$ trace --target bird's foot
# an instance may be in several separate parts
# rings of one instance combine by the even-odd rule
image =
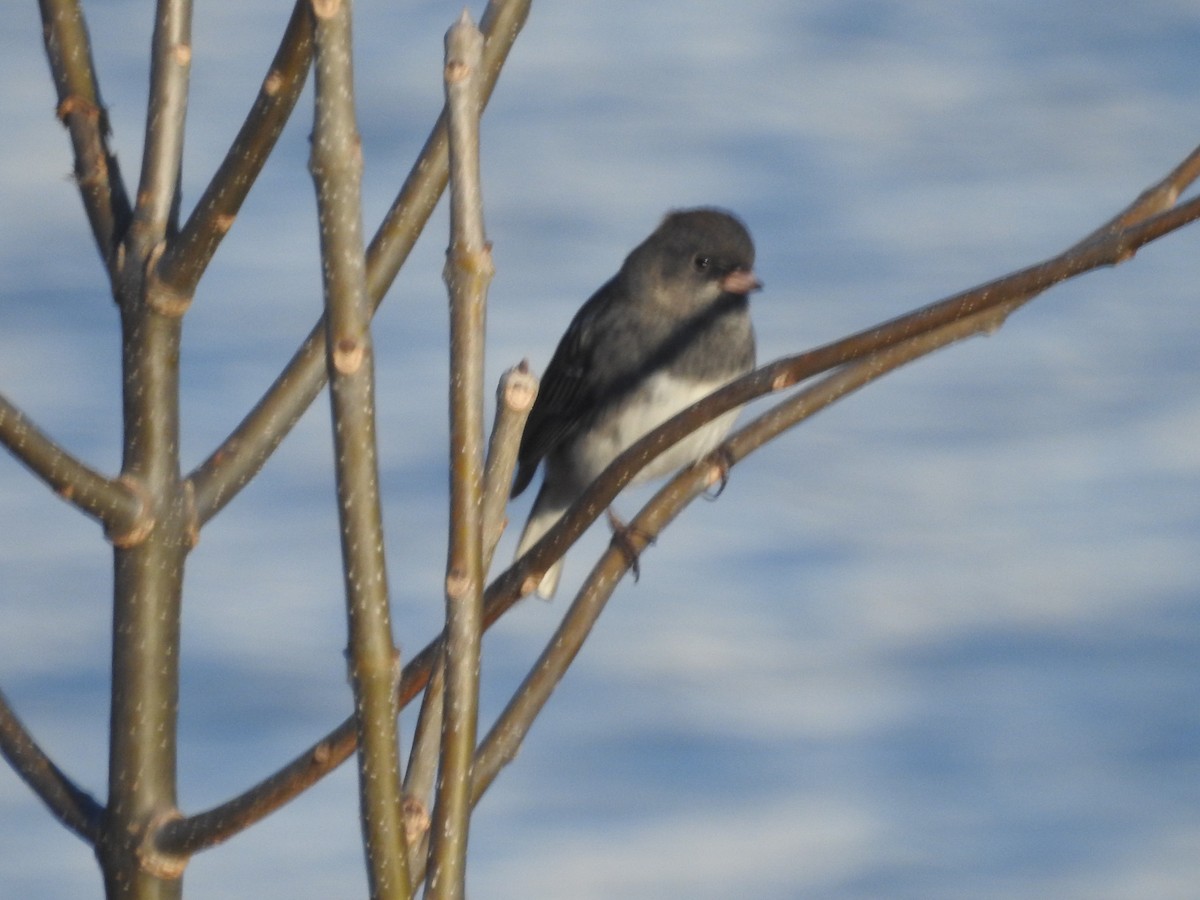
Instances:
[[[715,491],[711,490],[713,482],[709,482],[709,489],[704,492],[703,497],[710,501],[716,500],[723,492],[728,482],[730,471],[734,463],[729,451],[726,447],[720,446],[709,455],[704,464],[709,465],[715,468],[717,486]]]
[[[626,524],[609,508],[606,512],[609,525],[613,533],[612,544],[625,558],[633,575],[635,582],[640,579],[640,569],[639,560],[641,549],[655,542],[654,536]]]

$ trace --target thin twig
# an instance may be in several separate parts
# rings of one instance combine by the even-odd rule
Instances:
[[[0,692],[0,752],[16,772],[63,825],[93,846],[99,841],[103,832],[103,807],[92,797],[80,788],[51,761],[17,717],[4,695]]]
[[[406,795],[430,806],[430,800],[436,774],[443,708],[445,666],[440,659],[432,668],[430,679],[423,692],[405,777],[404,787]],[[412,849],[410,845],[410,867],[412,863]]]
[[[198,520],[202,525],[232,500],[262,466],[305,411],[325,384],[323,347],[325,324],[319,321],[263,397],[219,447],[188,476],[194,486]],[[373,308],[379,305],[436,205],[449,177],[445,115],[443,111],[367,251],[367,289]],[[483,97],[486,104],[505,59],[527,17],[531,0],[491,0],[479,25],[485,36]]]
[[[315,0],[315,118],[310,166],[317,194],[327,327],[327,358],[336,459],[335,463],[349,636],[350,675],[354,692],[358,742],[360,810],[372,898],[410,898],[400,775],[394,690],[398,659],[391,628],[378,475],[374,409],[374,374],[369,305],[366,296],[361,217],[362,155],[354,108],[350,6],[348,0]]]
[[[75,157],[74,174],[99,253],[111,278],[116,275],[116,250],[131,219],[132,210],[116,157],[107,145],[110,132],[107,111],[101,99],[86,25],[78,0],[39,0],[45,46],[58,97],[57,115],[69,131]]]
[[[521,434],[536,397],[538,389],[538,380],[529,370],[528,361],[523,361],[518,365],[509,369],[502,375],[497,391],[496,416],[489,442],[484,481],[483,515],[484,527],[483,537],[484,573],[489,570],[496,547],[507,523],[505,512],[517,459]]]
[[[164,287],[180,298],[189,298],[220,243],[229,230],[249,191],[260,173],[293,109],[306,81],[312,58],[312,15],[309,0],[297,0],[276,53],[258,94],[228,152],[176,238],[167,249],[158,264],[157,277]]]
[[[67,452],[34,425],[32,421],[0,394],[0,443],[64,500],[101,523],[110,539],[119,544],[132,542],[147,532],[153,523],[146,504],[129,483],[104,476],[89,467]]]
[[[656,429],[619,457],[543,541],[490,583],[484,598],[484,626],[488,628],[536,585],[540,571],[558,556],[609,506],[619,491],[657,450],[660,440],[667,447],[707,421],[752,399],[796,384],[802,379],[929,332],[977,311],[992,310],[984,319],[994,328],[1010,303],[1019,303],[1054,283],[1089,270],[1121,262],[1145,244],[1200,218],[1200,200],[1192,200],[1122,231],[1096,239],[1090,237],[1049,262],[1001,278],[837,342],[766,365],[708,397]],[[292,761],[230,801],[205,812],[166,825],[159,836],[161,848],[190,853],[219,842],[264,817],[334,769],[354,751],[353,719],[347,719]],[[403,707],[425,687],[444,642],[439,634],[405,665],[399,688],[399,707]],[[1191,175],[1180,175],[1179,190],[1185,189]],[[1086,258],[1072,253],[1087,244]],[[948,315],[946,303],[956,307]]]
[[[178,213],[179,193],[191,59],[191,0],[158,0],[152,44],[150,83],[141,173],[131,232],[132,245],[139,263],[174,230]]]

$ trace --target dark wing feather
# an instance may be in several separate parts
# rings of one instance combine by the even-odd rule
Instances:
[[[579,310],[560,341],[541,380],[538,394],[524,429],[518,454],[519,465],[511,496],[516,497],[528,486],[541,460],[578,430],[584,422],[595,401],[597,385],[593,376],[593,323],[611,302],[616,282],[615,277],[598,290]]]

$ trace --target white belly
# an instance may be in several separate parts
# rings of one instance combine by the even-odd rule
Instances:
[[[575,471],[582,476],[582,483],[590,483],[622,452],[647,433],[679,412],[726,384],[732,379],[719,380],[703,384],[683,383],[669,375],[660,374],[651,377],[644,386],[622,409],[609,414],[597,422],[591,432],[591,439],[585,442],[576,442],[570,451]],[[666,450],[644,468],[635,479],[635,483],[664,475],[691,463],[716,447],[727,434],[739,412],[740,408],[725,413]]]

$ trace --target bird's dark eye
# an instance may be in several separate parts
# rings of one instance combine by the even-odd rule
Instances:
[[[704,272],[710,268],[712,262],[710,257],[702,254],[698,254],[693,261],[694,266],[697,271]]]

